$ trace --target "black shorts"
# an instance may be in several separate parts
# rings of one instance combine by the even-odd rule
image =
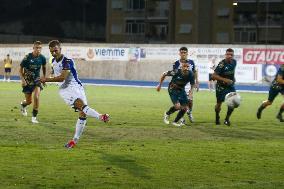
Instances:
[[[209,81],[214,81],[212,77],[213,74],[211,73],[209,73]]]
[[[11,72],[11,68],[5,68],[5,73],[10,73]]]
[[[38,85],[27,85],[23,87],[21,88],[23,88],[22,92],[26,94],[30,94],[33,93],[33,92],[37,86],[38,88],[39,86],[40,90],[43,90],[43,86],[42,88],[41,84],[36,84]]]

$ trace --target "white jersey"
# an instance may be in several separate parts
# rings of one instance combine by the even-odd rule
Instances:
[[[66,79],[63,82],[59,83],[60,88],[67,88],[67,87],[72,85],[73,86],[78,86],[78,85],[82,86],[82,84],[80,80],[78,79],[78,75],[76,69],[74,61],[71,59],[69,59],[64,56],[63,57],[60,61],[57,62],[55,58],[52,59],[52,64],[54,72],[54,76],[56,77],[60,75],[61,75],[62,71],[65,70],[70,70],[70,72]]]
[[[60,88],[59,93],[65,102],[66,103],[72,107],[74,107],[74,103],[77,99],[81,99],[84,103],[86,105],[87,105],[87,101],[84,89],[82,85],[82,84],[78,78],[78,75],[76,70],[74,61],[63,56],[62,60],[58,61],[58,62],[54,59],[52,60],[52,64],[54,71],[54,75],[55,77],[61,75],[62,71],[65,70],[70,70],[70,72],[66,79],[63,82],[59,83]]]

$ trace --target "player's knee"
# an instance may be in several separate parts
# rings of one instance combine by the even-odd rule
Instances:
[[[83,101],[82,100],[78,98],[78,100],[77,98],[74,102],[74,107],[80,110],[82,110],[83,106],[85,105]]]
[[[216,106],[215,104],[215,112],[220,112],[221,110],[221,106],[217,104]]]
[[[32,101],[31,99],[27,100],[26,99],[26,104],[29,105],[33,102]]]
[[[178,103],[179,104],[175,104],[174,106],[176,110],[180,110],[181,109],[181,105]]]
[[[273,101],[267,100],[268,101],[264,101],[263,104],[265,107],[270,105],[274,102]]]
[[[88,116],[82,111],[79,112],[79,117],[82,118],[86,118]]]

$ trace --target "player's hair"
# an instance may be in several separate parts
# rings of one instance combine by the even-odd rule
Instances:
[[[188,52],[188,51],[187,47],[182,47],[178,50],[180,51],[184,51]]]
[[[234,50],[230,48],[229,48],[225,51],[228,52],[234,53]]]
[[[59,46],[60,48],[60,42],[57,40],[54,40],[50,41],[48,45],[50,46],[48,47],[52,47]]]
[[[36,41],[32,44],[35,46],[36,45],[42,45],[42,42],[40,41]]]

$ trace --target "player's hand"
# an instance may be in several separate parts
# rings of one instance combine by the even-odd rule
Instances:
[[[159,84],[156,89],[158,92],[159,92],[161,88],[161,84]]]
[[[224,82],[228,85],[234,84],[233,83],[233,81],[229,79],[225,79]]]
[[[44,85],[45,85],[46,79],[45,77],[41,77],[40,80],[40,82]]]
[[[188,95],[188,99],[191,100],[193,99],[193,91],[191,90],[189,90]]]
[[[198,92],[199,90],[199,84],[198,80],[195,84],[196,91]]]

